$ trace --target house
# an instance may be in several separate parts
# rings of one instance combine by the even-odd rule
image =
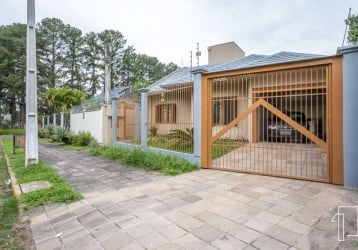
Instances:
[[[132,90],[131,86],[123,86],[112,89],[109,97],[110,103],[105,103],[105,94],[103,93],[92,98],[79,105],[72,108],[70,120],[70,128],[75,132],[86,131],[91,133],[98,143],[107,145],[111,144],[112,138],[111,136],[112,132],[112,99],[116,99],[116,126],[118,130],[117,135],[118,140],[139,138],[139,129],[134,124],[137,118],[139,123],[140,116],[139,109],[139,104],[137,100],[133,99]]]
[[[189,159],[196,159],[201,168],[206,168],[317,181],[358,187],[358,172],[355,166],[358,159],[352,148],[358,148],[358,139],[353,127],[358,122],[352,107],[358,107],[358,102],[353,93],[358,94],[357,84],[358,46],[339,48],[337,54],[331,56],[290,52],[281,52],[270,55],[258,55],[254,54],[224,62],[192,68],[181,68],[158,81],[142,91],[141,145],[160,152],[171,153]],[[186,131],[194,127],[193,147],[177,146],[181,142],[186,142],[188,136],[181,132],[183,138],[172,142],[170,134],[176,130]],[[157,127],[156,144],[150,144],[152,138],[146,138],[150,127]],[[163,152],[159,147],[166,148]]]
[[[251,55],[223,63],[205,65],[191,70],[190,68],[181,68],[158,81],[149,87],[148,100],[149,104],[148,119],[149,124],[153,124],[158,127],[158,133],[163,135],[174,129],[181,129],[192,126],[194,117],[193,114],[193,85],[194,81],[192,70],[200,69],[208,73],[245,69],[261,66],[284,63],[321,59],[327,56],[300,53],[286,52],[280,52],[270,56],[260,55]],[[258,89],[267,86],[289,85],[282,82],[286,79],[276,80],[260,80],[251,76],[246,75],[238,79],[230,78],[216,78],[213,85],[212,94],[213,118],[212,116],[213,128],[212,134],[214,134],[230,122],[241,112],[248,108],[254,92]],[[290,77],[291,82],[307,81],[309,77],[315,78],[309,83],[322,82],[323,73],[319,70],[314,72],[308,71],[309,72],[294,71],[295,75],[287,75],[283,74],[277,77]],[[250,126],[250,121],[246,120],[244,123],[240,123],[236,128],[237,131],[230,130],[231,135],[229,134],[224,135],[230,138],[234,136],[240,131],[242,138],[246,140],[251,139]],[[318,119],[324,119],[322,103],[317,100],[312,104],[315,108],[306,111],[308,117],[314,117]],[[290,109],[296,111],[304,110],[307,105],[301,102],[298,108],[298,100],[295,103],[292,96],[290,100],[295,106],[290,105]],[[285,105],[288,100],[287,96],[274,106]],[[297,74],[306,74],[302,80]],[[271,97],[268,102],[279,101]],[[292,94],[298,94],[292,90]],[[262,137],[267,135],[261,134]]]

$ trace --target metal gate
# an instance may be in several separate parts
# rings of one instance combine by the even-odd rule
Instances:
[[[215,77],[207,80],[208,112],[208,146],[204,155],[207,159],[207,166],[210,168],[277,176],[323,181],[329,181],[329,132],[330,127],[328,119],[329,66],[318,66],[258,73],[241,74]]]

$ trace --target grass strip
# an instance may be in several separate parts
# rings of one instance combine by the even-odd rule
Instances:
[[[41,161],[37,164],[35,164],[25,167],[24,162],[24,149],[17,149],[15,154],[13,154],[12,147],[12,139],[3,139],[4,148],[10,160],[11,166],[16,176],[18,184],[26,183],[39,180],[48,181],[51,183],[51,188],[43,189],[21,195],[21,200],[24,204],[24,209],[29,209],[43,205],[53,203],[65,203],[80,200],[82,197],[68,182],[61,177],[50,167],[45,163]]]
[[[102,146],[104,147],[95,147],[89,150],[90,154],[103,157],[109,159],[114,160],[121,164],[139,167],[151,171],[158,171],[163,174],[168,175],[178,175],[183,173],[192,171],[197,169],[197,165],[191,163],[183,159],[177,157],[155,153],[138,149],[128,149],[117,147]]]
[[[47,143],[53,144],[59,146],[76,151],[79,151],[86,150],[92,147],[93,146],[82,146],[71,144],[66,144],[63,142],[58,142],[54,141],[50,138],[39,138],[39,140],[40,140]]]
[[[17,249],[18,247],[16,240],[16,231],[14,230],[14,226],[17,221],[19,209],[18,208],[18,200],[11,194],[10,187],[7,183],[8,178],[9,178],[7,170],[6,162],[4,158],[1,158],[1,151],[0,153],[0,249]]]
[[[0,135],[24,135],[25,133],[24,129],[0,129]]]

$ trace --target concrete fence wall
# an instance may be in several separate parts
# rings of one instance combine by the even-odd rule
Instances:
[[[99,109],[101,110],[85,112],[81,113],[77,113],[71,114],[70,122],[70,126],[71,130],[77,133],[78,132],[82,131],[86,132],[90,132],[92,136],[96,139],[98,143],[102,144],[104,142],[103,133],[103,109]]]

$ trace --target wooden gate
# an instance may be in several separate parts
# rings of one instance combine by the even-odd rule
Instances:
[[[341,67],[340,60],[334,59],[321,64],[307,65],[298,67],[294,65],[284,66],[280,69],[276,67],[274,71],[269,67],[254,71],[208,74],[203,77],[203,98],[202,166],[208,168],[311,180],[342,184],[342,151],[341,132],[333,130],[342,126],[342,118],[337,116],[337,120],[332,119],[333,114],[339,112],[342,107]],[[338,91],[336,96],[332,94],[332,89]],[[335,87],[332,87],[332,81],[335,81]],[[334,137],[337,144],[333,146]],[[334,162],[341,164],[335,166]]]
[[[125,140],[134,139],[135,121],[134,115],[135,116],[134,110],[135,108],[135,104],[127,101],[120,101],[117,105],[117,113],[117,140],[121,141]]]

